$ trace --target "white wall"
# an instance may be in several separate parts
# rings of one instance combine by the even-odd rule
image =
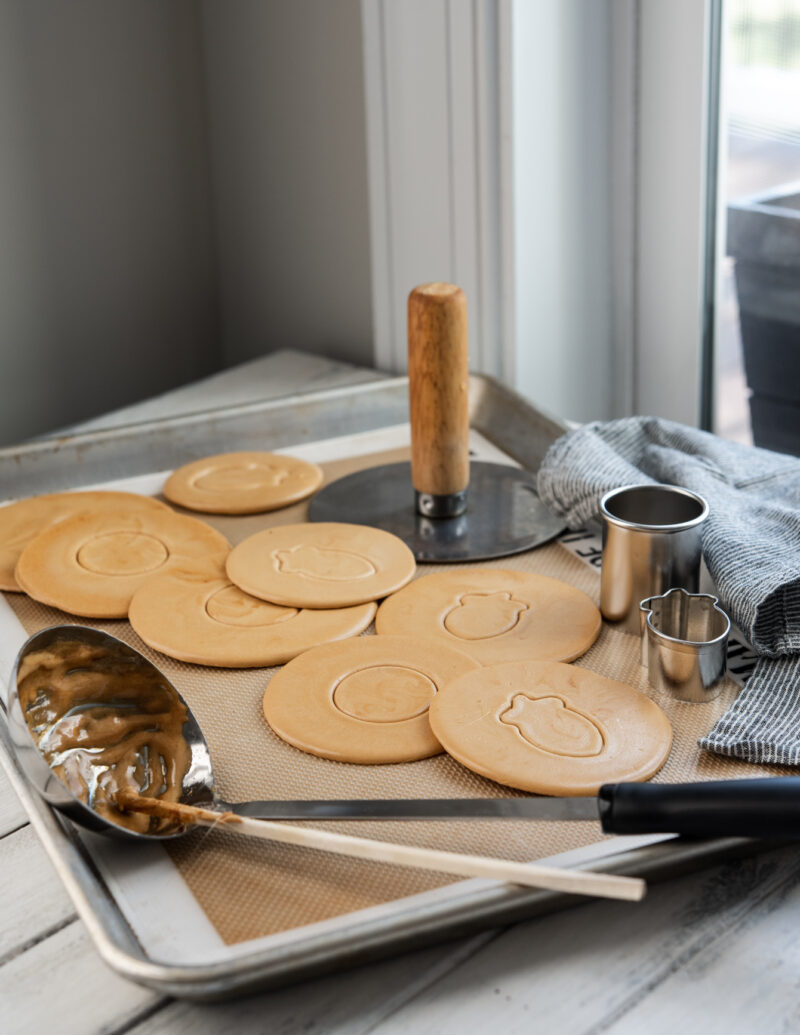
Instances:
[[[373,362],[360,0],[104,0],[0,0],[0,445],[109,410],[278,348],[294,347],[367,364]]]
[[[434,280],[458,283],[468,298],[470,368],[512,380],[514,363],[510,297],[511,270],[508,142],[509,132],[502,119],[501,89],[509,63],[506,0],[362,0],[372,255],[373,317],[376,361],[383,369],[401,371],[407,364],[406,304],[409,292],[416,285]]]
[[[365,364],[372,364],[372,322],[360,7],[359,0],[203,0],[202,13],[210,125],[216,237],[219,259],[224,362],[233,363],[279,348],[299,348]]]
[[[150,0],[0,0],[0,442],[110,409],[224,366],[290,346],[371,365],[375,336],[379,365],[403,367],[406,291],[426,279],[453,279],[469,290],[473,367],[505,376],[537,405],[578,420],[609,416],[632,396],[631,348],[622,342],[616,309],[632,312],[629,298],[620,305],[612,265],[631,265],[629,242],[615,242],[610,209],[633,206],[613,168],[615,32],[611,15],[628,0]]]
[[[3,0],[0,8],[0,442],[8,442],[97,413],[205,373],[217,364],[217,327],[200,51],[195,14],[190,0],[144,4],[136,0],[70,0],[69,4],[39,0]]]

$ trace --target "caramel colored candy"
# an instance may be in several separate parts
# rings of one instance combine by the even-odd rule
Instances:
[[[401,539],[387,532],[366,526],[340,523],[303,523],[266,529],[246,539],[233,549],[226,562],[227,573],[232,582],[248,593],[272,603],[299,608],[338,608],[376,600],[400,588],[412,578],[416,569],[413,554]]]
[[[428,723],[428,711],[432,700],[442,687],[475,668],[477,664],[463,654],[423,639],[372,636],[319,647],[297,657],[271,678],[264,697],[264,716],[278,736],[304,751],[336,761],[368,764],[408,762],[438,754],[442,750]]]
[[[177,514],[164,506],[159,510],[134,512],[118,511],[78,514],[41,533],[22,552],[15,573],[18,584],[34,599],[76,615],[94,618],[120,618],[126,616],[132,595],[146,579],[157,573],[163,573],[183,563],[216,554],[221,562],[231,547],[222,534],[197,519]]]
[[[15,579],[14,570],[23,550],[39,533],[61,521],[80,513],[96,513],[107,510],[130,512],[159,510],[171,512],[167,505],[151,497],[132,493],[112,491],[84,491],[42,495],[21,500],[0,508],[0,590],[21,592],[21,588]]]
[[[461,569],[422,577],[384,601],[375,620],[378,634],[435,636],[442,644],[464,651],[485,665],[526,658],[571,661],[583,654],[596,640],[601,628],[601,613],[587,595],[564,582],[540,575],[511,570],[491,569]]]
[[[525,661],[482,668],[455,679],[434,699],[429,713],[432,729],[448,753],[472,771],[504,785],[541,794],[569,796],[595,794],[603,783],[646,780],[657,772],[668,758],[672,742],[672,728],[665,714],[653,701],[632,687],[581,668],[557,662]]]
[[[204,458],[185,465],[175,471],[168,479],[163,490],[165,497],[174,503],[196,511],[230,515],[266,512],[290,505],[308,497],[319,487],[324,477],[319,466],[292,457],[265,452],[233,452]]]
[[[128,614],[132,627],[148,645],[173,658],[192,663],[220,667],[240,668],[283,664],[300,653],[320,644],[355,636],[368,627],[376,611],[374,602],[341,609],[301,610],[271,604],[249,595],[232,584],[226,576],[223,559],[215,557],[149,578],[133,595]]]

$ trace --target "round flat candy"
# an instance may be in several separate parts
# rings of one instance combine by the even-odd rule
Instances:
[[[601,613],[587,595],[564,582],[544,576],[511,570],[487,569],[463,569],[424,576],[388,599],[379,607],[375,628],[379,634],[435,636],[441,643],[464,651],[485,665],[526,658],[571,661],[583,654],[595,641],[601,629]]]
[[[587,670],[556,662],[528,661],[485,667],[455,679],[434,699],[430,711],[430,725],[447,752],[470,770],[504,785],[535,793],[564,796],[594,794],[606,782],[645,780],[657,772],[669,756],[673,733],[666,715],[654,702],[633,688]]]
[[[178,514],[165,507],[151,512],[110,511],[78,514],[39,534],[22,552],[15,573],[19,585],[34,599],[76,615],[94,618],[125,618],[133,592],[148,578],[190,560],[217,554],[222,559],[231,547],[223,535],[200,520]]]
[[[278,736],[304,751],[336,761],[366,764],[409,762],[439,753],[443,750],[431,731],[427,713],[435,694],[446,684],[478,666],[467,656],[423,639],[375,636],[320,646],[299,656],[274,675],[267,688],[263,704],[265,717]]]
[[[322,484],[323,474],[318,466],[299,459],[267,452],[231,452],[201,459],[180,467],[167,479],[163,491],[167,499],[186,508],[202,512],[234,515],[266,512],[290,505],[311,495]]]
[[[132,627],[148,645],[171,657],[191,663],[222,667],[251,667],[279,665],[320,644],[355,636],[367,628],[375,614],[376,604],[369,603],[341,609],[301,610],[274,605],[248,595],[229,581],[221,558],[212,558],[207,561],[184,566],[146,580],[134,594],[127,614]]]
[[[338,523],[303,523],[266,529],[246,539],[232,550],[226,563],[228,577],[245,592],[273,603],[300,608],[336,608],[377,600],[406,584],[414,575],[416,564],[412,553],[402,540],[388,532],[366,526]]]
[[[21,500],[0,508],[0,590],[22,592],[14,576],[15,567],[23,550],[31,540],[44,530],[65,519],[84,512],[96,513],[107,510],[134,512],[145,510],[171,511],[167,505],[153,498],[132,493],[111,491],[84,491],[42,495]]]

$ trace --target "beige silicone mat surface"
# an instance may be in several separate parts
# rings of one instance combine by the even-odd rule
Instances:
[[[187,700],[208,739],[220,796],[231,801],[278,798],[353,798],[505,796],[513,792],[469,772],[446,755],[400,765],[360,766],[333,762],[305,754],[276,738],[262,716],[262,696],[274,669],[220,670],[176,662],[146,647],[125,621],[88,622],[129,642],[159,665]],[[348,859],[296,847],[249,841],[221,830],[205,830],[168,844],[170,856],[225,943],[233,944],[370,907],[451,883],[453,878],[409,869]],[[598,824],[473,820],[401,823],[336,823],[336,830],[417,845],[530,861],[601,841]],[[670,757],[656,780],[670,782],[746,777],[779,772],[700,752],[695,742],[729,706],[739,689],[731,680],[717,701],[701,705],[678,703],[653,694],[672,722],[675,738]],[[598,601],[599,574],[555,542],[524,554],[478,565],[535,572],[565,580]],[[605,626],[596,644],[576,664],[650,692],[639,667],[639,639]],[[278,512],[248,517],[206,517],[235,544],[262,527],[305,519],[305,503]],[[77,620],[19,594],[5,596],[29,634],[49,625]],[[324,464],[327,481],[357,469],[405,458],[406,450]],[[420,566],[420,576],[446,566]]]

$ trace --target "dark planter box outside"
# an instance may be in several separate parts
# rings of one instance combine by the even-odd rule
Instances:
[[[800,182],[727,205],[727,253],[735,259],[735,274],[746,377],[752,393],[750,405],[755,445],[800,455]]]

